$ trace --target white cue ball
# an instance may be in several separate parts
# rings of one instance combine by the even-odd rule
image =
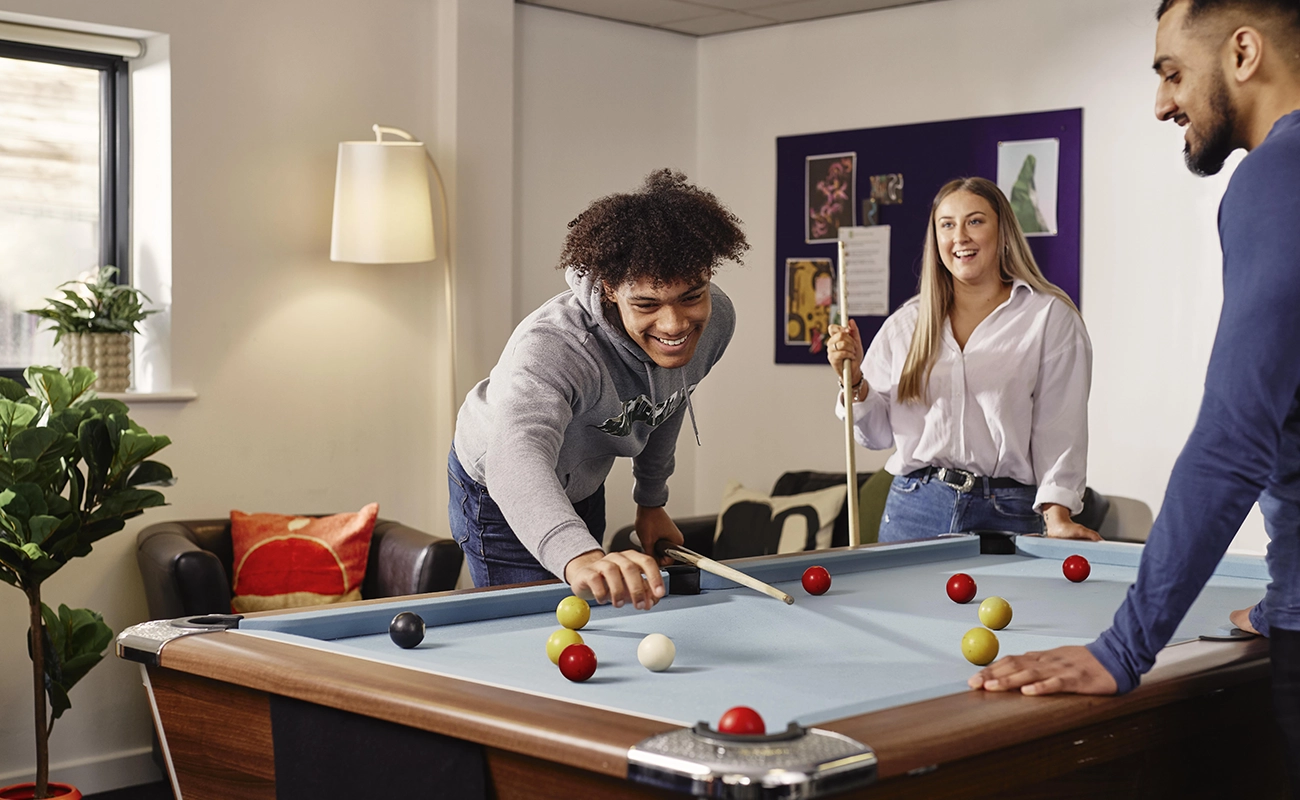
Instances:
[[[646,668],[652,671],[659,672],[667,670],[672,664],[675,658],[676,651],[674,643],[666,635],[654,633],[645,637],[638,646],[637,655],[639,662]]]

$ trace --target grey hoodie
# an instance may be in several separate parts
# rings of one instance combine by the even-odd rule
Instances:
[[[721,357],[735,330],[735,311],[730,299],[715,285],[710,285],[712,312],[692,359],[684,368],[664,369],[604,316],[599,286],[569,270],[565,275],[571,289],[549,300],[518,324],[490,375],[471,390],[459,412],[454,441],[455,454],[469,476],[486,487],[518,538],[546,569],[561,577],[570,559],[600,547],[571,506],[599,490],[617,457],[632,457],[635,482],[633,497],[637,504],[652,507],[664,506],[668,497],[667,480],[674,470],[676,443],[690,393]]]

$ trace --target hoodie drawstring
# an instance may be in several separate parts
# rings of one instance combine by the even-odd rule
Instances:
[[[701,443],[691,400],[691,392],[689,387],[686,382],[684,371],[681,373],[683,389],[686,396],[686,403],[692,425],[695,438],[698,446],[702,446]]]

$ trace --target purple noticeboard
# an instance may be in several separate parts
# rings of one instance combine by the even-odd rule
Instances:
[[[978,176],[998,180],[998,142],[1044,139],[1059,140],[1055,235],[1029,237],[1030,246],[1047,279],[1063,289],[1076,303],[1080,303],[1080,256],[1082,109],[1056,111],[782,137],[776,140],[777,157],[775,362],[780,363],[825,363],[825,352],[812,352],[809,344],[787,344],[787,259],[837,261],[834,241],[809,243],[809,208],[813,201],[808,184],[808,158],[854,153],[851,191],[843,192],[856,224],[863,224],[861,202],[871,197],[870,176],[901,173],[904,183],[902,204],[878,206],[878,224],[891,226],[889,306],[892,312],[917,292],[922,250],[931,202],[938,189],[953,178]],[[884,316],[854,317],[867,343],[883,324]]]

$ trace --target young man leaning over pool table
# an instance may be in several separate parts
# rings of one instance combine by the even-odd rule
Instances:
[[[688,183],[681,173],[663,169],[650,175],[638,192],[601,197],[571,223],[560,262],[571,288],[548,301],[518,324],[490,375],[471,390],[460,410],[449,465],[451,531],[465,554],[476,587],[562,577],[578,595],[590,593],[598,601],[650,609],[665,592],[656,559],[635,551],[604,553],[600,545],[605,525],[604,482],[617,457],[632,457],[637,532],[647,554],[661,537],[680,544],[684,538],[664,509],[679,431],[687,414],[695,425],[689,395],[723,354],[735,329],[732,302],[710,280],[725,260],[739,261],[748,245],[737,218],[710,193]]]
[[[1155,115],[1186,128],[1185,160],[1194,174],[1213,175],[1236,148],[1250,151],[1234,173],[1220,205],[1219,229],[1223,254],[1224,299],[1198,420],[1172,472],[1162,507],[1145,547],[1136,581],[1107,631],[1090,646],[1061,648],[1002,659],[971,678],[971,687],[1039,694],[1062,692],[1106,694],[1134,689],[1205,584],[1253,504],[1258,500],[1271,541],[1267,556],[1272,582],[1254,618],[1270,627],[1274,710],[1284,734],[1291,785],[1300,787],[1300,224],[1300,2],[1296,0],[1164,0],[1159,9],[1155,67],[1160,78]]]

